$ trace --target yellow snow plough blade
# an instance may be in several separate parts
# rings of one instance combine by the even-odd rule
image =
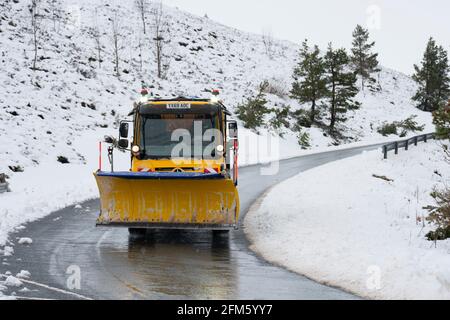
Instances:
[[[120,173],[108,173],[96,172],[95,176],[99,190],[101,203],[101,212],[96,224],[102,226],[126,226],[136,228],[187,228],[228,229],[236,227],[238,222],[239,206],[238,192],[232,180],[217,177],[211,178],[206,175],[184,175],[178,176],[171,174],[166,175],[160,174],[147,174],[126,172]]]

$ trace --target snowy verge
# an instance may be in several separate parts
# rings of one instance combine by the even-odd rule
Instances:
[[[16,229],[22,224],[39,219],[57,210],[76,203],[97,197],[98,193],[95,187],[95,181],[92,173],[98,166],[95,153],[99,148],[95,146],[98,140],[94,138],[94,132],[80,139],[92,148],[91,152],[85,153],[85,163],[76,163],[62,164],[57,161],[57,153],[51,154],[42,160],[40,166],[27,167],[24,172],[11,174],[10,184],[11,192],[0,194],[0,246],[6,245],[8,234]],[[0,255],[7,255],[6,249],[0,249]],[[84,150],[88,150],[85,145]]]
[[[422,144],[387,160],[383,160],[379,151],[366,152],[361,155],[327,164],[302,173],[278,185],[271,190],[252,207],[245,220],[245,230],[252,243],[252,249],[268,260],[323,283],[339,287],[364,297],[379,299],[450,299],[450,241],[439,242],[436,247],[424,237],[431,227],[424,222],[427,212],[421,208],[434,203],[429,194],[434,186],[441,187],[450,182],[450,173],[439,143],[434,141],[427,144]],[[373,176],[386,176],[391,182]]]

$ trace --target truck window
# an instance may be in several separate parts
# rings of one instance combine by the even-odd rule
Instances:
[[[148,115],[143,117],[141,135],[141,148],[144,150],[146,158],[172,158],[172,153],[175,147],[178,146],[177,150],[181,149],[181,153],[176,155],[182,158],[214,158],[216,154],[205,154],[206,147],[212,143],[219,144],[218,137],[205,135],[210,129],[218,129],[217,125],[218,121],[217,116],[212,115],[192,114],[162,114],[160,115]],[[180,149],[180,143],[184,145]],[[182,134],[182,139],[179,135]]]

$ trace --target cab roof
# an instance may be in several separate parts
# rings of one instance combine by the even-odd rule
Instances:
[[[216,106],[219,110],[219,108],[227,115],[231,115],[231,114],[222,102],[212,103],[210,99],[204,99],[193,97],[178,97],[176,98],[163,98],[149,99],[147,102],[143,103],[142,102],[136,103],[133,109],[129,114],[129,116],[133,115],[137,110],[141,110],[141,108],[147,108],[145,109],[151,108],[152,105],[157,106],[173,103],[179,102],[184,103],[191,103],[198,106],[209,106],[211,107]]]
[[[179,96],[181,97],[171,98],[161,98],[149,99],[148,101],[149,103],[154,102],[210,102],[210,99],[203,99],[196,97],[187,97]]]

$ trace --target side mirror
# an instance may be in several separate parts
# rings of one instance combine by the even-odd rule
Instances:
[[[114,142],[114,138],[111,136],[105,136],[104,138],[104,142],[109,144],[113,144]]]
[[[127,149],[129,145],[129,141],[126,139],[120,139],[118,142],[118,147],[122,149]]]
[[[228,133],[230,138],[234,139],[238,138],[238,129],[237,122],[235,121],[231,121],[229,122],[228,123],[228,129],[229,133]]]
[[[128,138],[129,124],[130,123],[125,122],[121,122],[120,125],[119,132],[120,138]]]

